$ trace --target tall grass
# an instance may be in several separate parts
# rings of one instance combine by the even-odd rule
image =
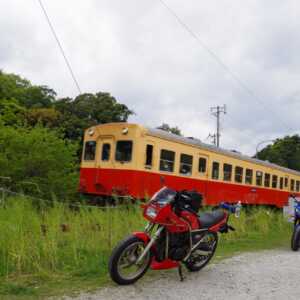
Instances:
[[[53,207],[37,208],[27,199],[15,197],[7,199],[0,209],[0,276],[20,276],[26,274],[33,274],[39,276],[51,276],[56,273],[65,272],[81,275],[89,273],[94,273],[100,275],[107,272],[107,262],[113,246],[128,233],[142,227],[144,223],[139,210],[134,205],[131,209],[123,208],[82,208],[74,210],[56,202]]]
[[[289,247],[289,240],[291,235],[292,227],[291,225],[283,215],[282,211],[278,209],[272,209],[264,207],[254,207],[249,210],[242,212],[239,218],[232,216],[230,217],[229,224],[233,226],[236,230],[227,234],[220,235],[220,246],[217,253],[222,256],[232,255],[238,252],[247,251],[253,251],[263,249],[268,249],[280,247]]]
[[[85,208],[71,209],[63,204],[57,203],[50,207],[38,207],[27,198],[19,197],[9,197],[4,203],[0,204],[0,282],[16,282],[20,279],[29,277],[50,282],[54,278],[94,278],[99,279],[107,277],[107,264],[110,253],[115,244],[130,232],[142,229],[145,224],[140,210],[137,206],[117,208]],[[238,220],[232,216],[229,223],[235,227],[236,231],[221,236],[220,247],[217,255],[221,255],[226,250],[227,255],[240,250],[252,250],[281,245],[283,240],[290,235],[290,227],[283,217],[280,211],[258,208],[247,213],[243,212]]]

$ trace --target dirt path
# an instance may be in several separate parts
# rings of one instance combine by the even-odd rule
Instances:
[[[300,253],[296,253],[288,250],[274,250],[255,253],[248,253],[228,259],[216,264],[211,264],[198,273],[184,273],[186,278],[184,282],[179,281],[176,270],[171,270],[154,277],[150,276],[132,286],[121,287],[115,286],[107,287],[93,294],[82,294],[74,299],[81,300],[85,299],[92,300],[131,300],[144,299],[167,300],[184,299],[188,300],[221,299],[240,299],[244,300],[249,299],[300,299]],[[68,296],[63,299],[71,299]]]

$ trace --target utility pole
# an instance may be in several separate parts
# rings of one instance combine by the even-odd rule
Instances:
[[[213,107],[210,108],[211,114],[217,118],[217,130],[216,134],[212,135],[209,136],[214,137],[214,143],[218,148],[220,144],[220,114],[222,113],[226,114],[226,105],[224,104],[223,106],[219,106]]]
[[[212,143],[212,144],[216,145],[216,134],[209,134],[207,138],[205,139],[211,139]]]

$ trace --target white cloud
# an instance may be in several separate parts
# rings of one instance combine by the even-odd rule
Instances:
[[[298,126],[300,66],[299,49],[300,3],[293,0],[280,1],[276,0],[261,1],[257,0],[227,1],[212,0],[205,3],[193,0],[164,0],[202,40],[261,100],[249,96],[184,29],[159,1],[133,0],[90,0],[84,1],[42,0],[45,6],[71,63],[82,90],[87,92],[108,91],[138,114],[130,120],[153,126],[166,122],[180,127],[186,136],[196,136],[204,140],[210,132],[214,132],[215,120],[209,113],[210,106],[227,103],[228,115],[223,117],[222,145],[227,148],[240,150],[253,155],[257,143],[263,140],[297,132]],[[37,1],[10,0],[0,2],[0,67],[6,71],[20,74],[38,84],[45,84],[55,89],[59,96],[75,96],[77,92]]]

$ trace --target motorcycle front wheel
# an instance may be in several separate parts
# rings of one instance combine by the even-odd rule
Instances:
[[[111,279],[115,282],[120,285],[127,285],[132,284],[142,277],[146,272],[150,265],[152,256],[150,251],[148,251],[140,263],[136,264],[138,258],[144,250],[146,246],[143,241],[132,235],[122,241],[117,245],[113,251],[109,261],[109,271]]]
[[[211,232],[207,232],[203,238],[203,242],[200,243],[199,247],[198,247],[193,251],[188,259],[185,263],[186,268],[191,272],[195,272],[200,270],[204,267],[206,266],[213,256],[216,250],[218,242],[218,237],[217,233]],[[204,250],[208,254],[203,254]]]
[[[299,224],[295,226],[291,240],[291,247],[293,251],[298,251],[300,246],[300,226]]]

